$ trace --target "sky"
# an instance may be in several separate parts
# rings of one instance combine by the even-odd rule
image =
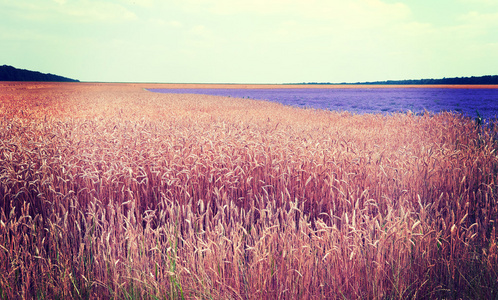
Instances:
[[[204,0],[0,0],[0,64],[64,76],[84,81],[117,82],[214,83],[252,83],[353,82],[490,75],[498,75],[498,0]]]

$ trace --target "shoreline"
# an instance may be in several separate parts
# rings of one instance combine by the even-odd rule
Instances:
[[[181,89],[356,89],[395,88],[437,88],[460,89],[498,89],[498,85],[362,85],[351,84],[339,85],[327,85],[315,84],[311,85],[291,84],[189,84],[191,83],[183,84],[178,84],[170,83],[172,84],[156,83],[137,83],[133,85],[142,86],[146,88]]]
[[[92,87],[102,86],[119,88],[128,87],[134,87],[146,89],[355,89],[402,88],[432,88],[455,89],[498,89],[498,85],[391,85],[347,84],[314,84],[310,85],[302,84],[244,84],[192,83],[119,83],[97,82],[26,82],[4,81],[0,83],[0,87],[10,87],[24,85],[30,88],[43,88],[57,86],[70,86],[74,85]]]

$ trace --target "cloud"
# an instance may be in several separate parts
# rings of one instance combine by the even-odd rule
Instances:
[[[155,2],[154,0],[121,0],[119,1],[129,5],[134,5],[142,7],[149,7],[149,8],[154,6]]]
[[[186,33],[185,40],[187,46],[192,48],[190,50],[194,51],[198,51],[201,49],[214,49],[219,48],[221,44],[225,41],[223,37],[215,34],[212,30],[204,25],[197,25],[190,28]]]
[[[77,20],[84,22],[120,22],[134,20],[138,19],[135,14],[124,7],[116,3],[100,1],[82,1],[77,4],[66,5],[64,9],[60,10],[60,13],[69,16],[77,18]]]
[[[175,20],[172,20],[168,22],[168,26],[169,25],[172,27],[179,28],[183,26],[184,25],[180,22]]]
[[[170,20],[159,18],[152,18],[148,20],[148,21],[152,27],[153,28],[158,27],[162,27],[173,28],[178,29],[183,27],[183,23],[180,22],[175,20]]]
[[[192,28],[191,27],[190,33],[195,35],[198,36],[204,37],[208,37],[212,35],[212,31],[208,29],[203,25],[197,25]]]
[[[247,14],[264,15],[278,15],[292,17],[302,17],[315,20],[333,20],[345,22],[359,26],[370,25],[382,25],[394,21],[407,18],[410,14],[410,10],[407,5],[400,3],[388,3],[378,0],[351,0],[347,1],[337,0],[274,0],[270,1],[264,0],[187,0],[185,2],[189,8],[195,7],[209,10],[211,12],[220,15]]]
[[[234,44],[247,46],[256,45],[261,45],[261,49],[257,48],[253,51],[260,52],[265,50],[280,49],[285,45],[301,53],[307,50],[313,53],[322,52],[324,57],[329,53],[340,51],[339,48],[357,51],[354,47],[368,39],[375,44],[375,38],[382,39],[386,32],[393,32],[392,28],[396,28],[410,21],[412,17],[410,8],[406,5],[401,3],[388,3],[378,0],[352,0],[346,1],[328,0],[186,0],[183,5],[186,11],[207,14],[218,23],[230,21],[232,25],[224,27],[217,26],[212,28],[212,35],[229,40]],[[233,19],[239,16],[246,21],[239,24],[233,23]],[[251,24],[246,20],[254,20]]]
[[[458,2],[472,4],[482,5],[486,5],[497,6],[498,4],[498,2],[495,0],[461,0]]]
[[[83,0],[77,1],[55,0],[43,0],[34,2],[26,0],[18,0],[16,1],[4,1],[0,2],[4,8],[8,9],[17,17],[29,21],[37,21],[58,22],[62,23],[67,22],[75,23],[74,22],[86,23],[96,22],[111,23],[128,21],[138,19],[135,14],[120,4],[109,1]]]
[[[481,26],[490,27],[495,27],[495,30],[498,26],[498,12],[490,13],[481,13],[474,11],[472,11],[468,13],[461,16],[460,19],[462,21],[469,24],[473,24]]]

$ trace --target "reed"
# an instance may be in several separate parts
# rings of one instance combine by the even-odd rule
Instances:
[[[473,120],[449,113],[431,114],[360,115],[289,107],[270,102],[210,96],[155,94],[130,85],[80,84],[3,84],[0,97],[0,299],[25,299],[322,299],[459,298],[490,299],[498,297],[497,190],[498,156],[495,126],[477,126]]]

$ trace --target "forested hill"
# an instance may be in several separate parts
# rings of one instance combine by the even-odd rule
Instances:
[[[424,79],[398,80],[376,81],[372,82],[340,83],[341,84],[351,84],[388,85],[431,85],[435,84],[448,85],[477,85],[498,84],[498,75],[488,75],[476,77],[475,76],[469,77],[456,77],[452,78],[432,79]],[[332,84],[334,83],[320,82],[322,83],[314,82],[303,83],[306,84]]]
[[[22,69],[18,69],[8,65],[0,66],[0,81],[34,81],[57,82],[80,82],[77,80],[68,78],[52,74],[47,74],[39,72],[26,70]]]
[[[488,75],[484,76],[474,77],[476,76],[468,77],[456,77],[452,78],[432,79],[405,80],[391,80],[385,81],[367,82],[355,83],[358,84],[425,84],[433,84],[452,85],[459,84],[466,85],[471,84],[469,85],[476,84],[498,84],[498,75],[490,76],[492,75]]]

